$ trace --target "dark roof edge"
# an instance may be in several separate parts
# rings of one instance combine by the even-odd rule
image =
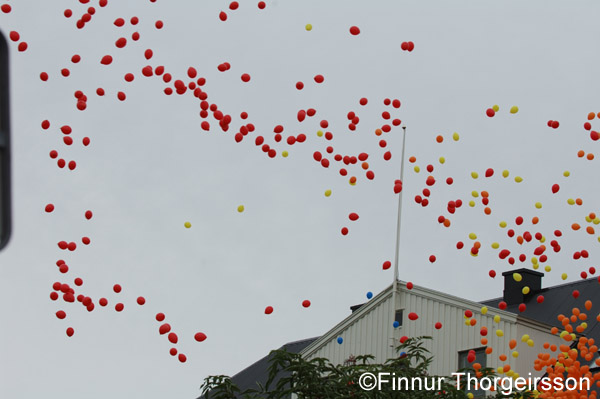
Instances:
[[[594,280],[599,280],[600,278],[600,277],[593,277],[591,278],[590,278],[578,281],[570,282],[552,286],[545,288],[541,288],[543,289],[539,292],[544,292],[548,290],[567,286],[581,284],[590,282]],[[502,300],[503,296],[495,298],[479,301],[477,302],[483,304],[488,303]]]

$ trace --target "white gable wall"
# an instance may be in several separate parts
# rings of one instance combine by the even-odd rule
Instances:
[[[336,364],[341,364],[351,356],[370,354],[375,356],[375,362],[381,362],[398,355],[394,347],[398,345],[401,336],[415,337],[424,335],[434,337],[425,343],[434,358],[429,372],[434,375],[449,375],[458,368],[458,351],[482,348],[480,330],[483,325],[488,328],[488,346],[494,347],[494,352],[487,356],[487,367],[497,368],[507,363],[516,371],[525,376],[533,371],[533,362],[544,341],[554,342],[556,337],[551,335],[545,325],[519,318],[515,314],[491,308],[486,315],[481,315],[480,304],[417,286],[410,290],[406,289],[405,283],[400,282],[396,307],[392,306],[393,298],[391,286],[376,296],[304,350],[303,355],[308,358],[323,357]],[[403,322],[401,328],[393,329],[394,309],[403,309]],[[508,345],[511,338],[517,338],[520,355],[517,359],[512,357]],[[464,311],[468,309],[472,311],[477,322],[474,327],[465,325]],[[536,343],[533,349],[520,341],[521,335],[528,333]],[[417,321],[408,320],[408,312],[416,312],[419,316]],[[500,362],[497,356],[501,353],[506,353],[508,357],[507,362]],[[436,331],[434,324],[441,321],[443,327]],[[493,319],[495,315],[500,315],[501,319],[499,323],[495,323]],[[502,330],[505,334],[500,338],[496,334],[496,330]],[[343,344],[338,344],[337,337],[343,337]]]

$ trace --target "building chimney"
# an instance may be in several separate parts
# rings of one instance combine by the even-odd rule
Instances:
[[[503,300],[509,305],[522,303],[528,300],[533,295],[540,291],[542,287],[541,285],[541,281],[544,274],[530,269],[521,268],[521,269],[503,272],[504,282]],[[519,273],[522,277],[521,281],[517,281],[513,278],[515,273]],[[525,286],[529,287],[529,293],[525,296],[522,291]]]

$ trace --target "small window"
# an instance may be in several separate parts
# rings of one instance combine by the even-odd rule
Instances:
[[[403,324],[403,311],[401,308],[400,310],[396,310],[395,315],[395,322],[398,322],[398,327],[401,327]]]
[[[483,346],[482,348],[474,349],[475,353],[475,360],[470,364],[467,359],[469,350],[463,351],[458,352],[458,370],[469,368],[472,368],[473,363],[478,363],[480,364],[482,368],[487,368],[487,356],[485,350],[487,349]],[[471,389],[466,391],[473,394],[475,398],[485,398],[485,390],[481,389]]]

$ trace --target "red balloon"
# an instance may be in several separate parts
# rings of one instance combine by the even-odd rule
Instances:
[[[553,184],[552,189],[552,193],[557,193],[559,191],[560,187],[558,184]]]
[[[502,301],[498,304],[498,308],[502,310],[505,310],[507,307],[507,303],[503,301]]]
[[[342,235],[347,235],[349,231],[347,227],[343,227],[341,230]]]
[[[119,284],[115,284],[113,287],[113,291],[116,293],[120,293],[122,289],[122,288]]]
[[[442,328],[442,323],[438,322],[435,323],[435,328],[439,330],[440,329]]]
[[[93,217],[93,214],[91,210],[87,210],[85,213],[85,218],[89,220]]]
[[[168,334],[168,339],[171,343],[176,344],[178,341],[178,336],[174,333],[172,332]]]
[[[52,212],[55,209],[53,204],[47,204],[45,208],[45,211],[48,213]]]
[[[352,35],[356,35],[360,34],[360,30],[357,26],[353,26],[349,28],[351,29],[349,30]]]
[[[482,336],[486,336],[488,333],[488,331],[486,327],[484,326],[482,327],[481,327],[480,331],[480,335]]]
[[[164,313],[157,313],[155,317],[157,321],[162,322],[165,318],[165,317]]]
[[[178,352],[176,348],[171,348],[169,352],[171,355],[172,356],[176,356]]]
[[[412,282],[407,282],[406,284],[406,288],[410,290],[413,289],[414,286]]]
[[[489,275],[491,278],[495,278],[496,274],[495,270],[491,270],[489,271]]]
[[[66,312],[65,312],[61,310],[60,310],[56,312],[56,317],[62,320],[62,319],[66,318]]]
[[[146,301],[144,297],[141,296],[137,298],[137,303],[140,305],[144,305]]]
[[[521,303],[518,308],[520,312],[524,312],[526,309],[526,305],[523,303]]]
[[[115,309],[117,312],[121,312],[124,308],[124,304],[122,303],[118,303],[115,305]]]
[[[578,290],[574,290],[572,293],[572,295],[574,298],[578,298],[580,294]]]
[[[302,306],[305,308],[306,308],[310,307],[311,303],[309,300],[305,300],[302,302]]]
[[[273,310],[274,310],[272,306],[267,306],[264,311],[264,313],[268,315],[271,314],[272,314]]]
[[[432,264],[433,263],[437,260],[436,259],[435,255],[430,255],[429,260]]]
[[[356,213],[350,213],[349,216],[349,218],[351,221],[355,221],[359,219],[359,215]]]
[[[494,172],[495,171],[491,168],[488,168],[485,173],[485,177],[489,177],[493,176]]]
[[[163,323],[159,328],[159,332],[162,336],[170,331],[171,331],[171,326],[167,323]]]
[[[251,78],[249,74],[245,73],[241,75],[241,80],[244,82],[249,82]]]
[[[495,113],[494,109],[490,108],[489,107],[486,111],[486,115],[489,117],[493,117],[495,114]]]
[[[99,304],[104,307],[105,306],[107,306],[108,302],[106,298],[100,298],[99,300]]]
[[[68,337],[72,337],[74,334],[74,329],[72,327],[68,327],[70,328],[67,328],[66,333]]]
[[[385,261],[382,266],[383,270],[386,270],[390,268],[391,266],[391,262],[389,261]]]
[[[101,60],[101,64],[106,65],[107,65],[111,64],[113,60],[112,56],[108,55],[105,55]]]
[[[409,320],[413,321],[417,320],[419,316],[414,312],[410,312],[408,315]]]
[[[201,342],[205,340],[206,340],[207,336],[203,333],[201,332],[197,332],[194,337],[196,341]]]

